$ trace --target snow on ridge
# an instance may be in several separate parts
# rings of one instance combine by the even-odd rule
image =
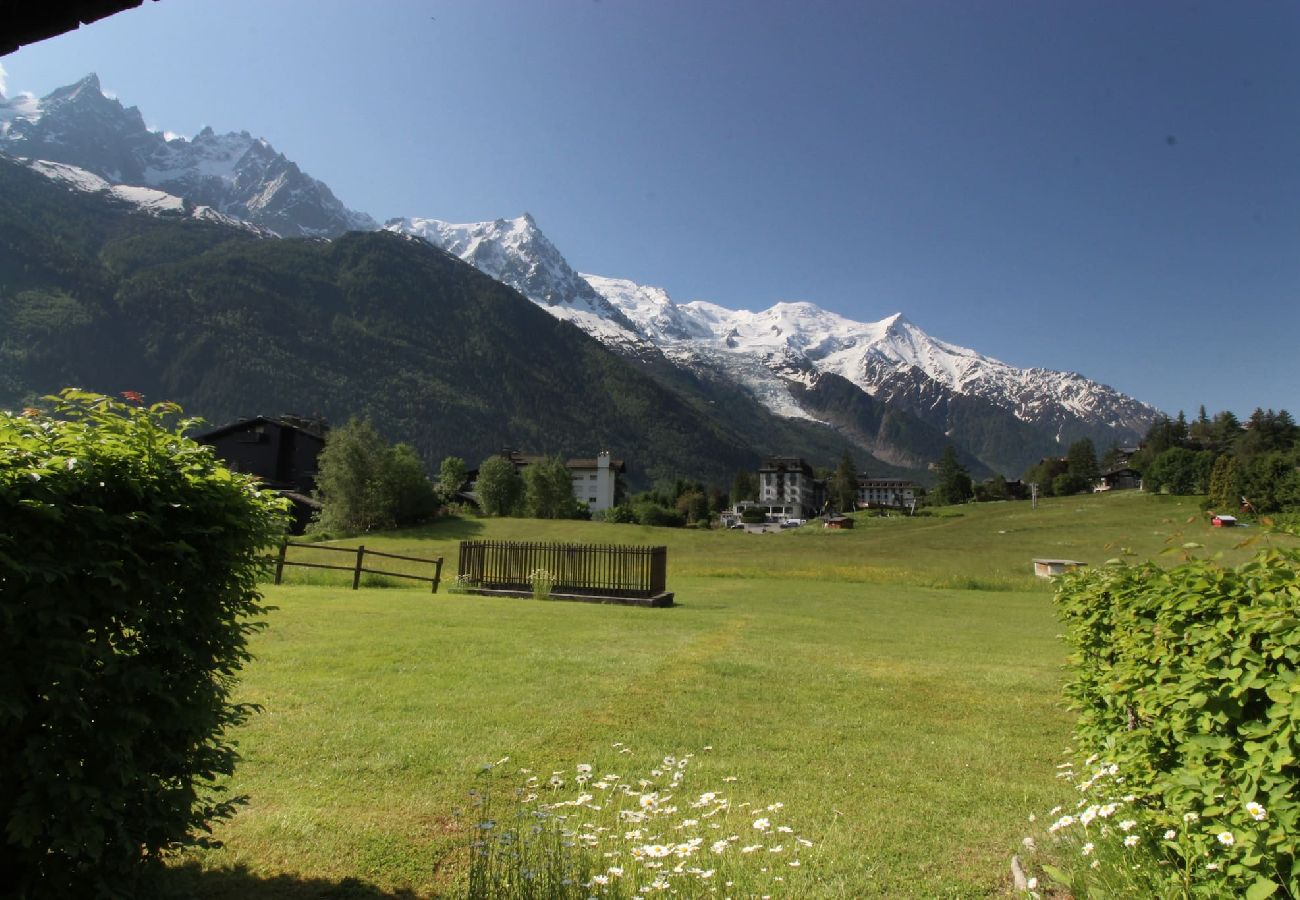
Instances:
[[[263,237],[279,237],[273,231],[225,214],[204,205],[188,205],[184,199],[151,187],[114,184],[89,171],[67,164],[45,160],[17,158],[19,162],[50,179],[66,185],[71,189],[88,193],[102,194],[135,207],[140,211],[155,215],[184,216],[200,220],[214,222],[251,231]]]

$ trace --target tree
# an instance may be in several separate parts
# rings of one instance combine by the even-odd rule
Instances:
[[[401,443],[385,449],[382,461],[381,488],[386,515],[396,527],[403,527],[429,520],[436,515],[439,506],[437,492],[425,473],[423,465],[415,448],[408,444]]]
[[[954,447],[950,443],[945,449],[938,466],[938,479],[932,495],[936,505],[966,503],[973,495],[973,485],[968,471],[959,461]]]
[[[405,444],[387,446],[368,421],[354,419],[328,433],[318,461],[317,496],[322,504],[315,526],[317,530],[329,532],[358,532],[416,524],[436,514],[437,498],[414,448]]]
[[[828,499],[835,508],[842,512],[851,511],[856,508],[858,476],[855,463],[846,449],[833,475],[827,480],[827,489]]]
[[[507,516],[515,513],[523,493],[523,484],[513,462],[499,455],[493,455],[480,464],[477,482],[477,491],[481,507],[484,513],[490,516]]]
[[[385,513],[385,498],[382,483],[384,444],[368,420],[352,419],[342,426],[331,430],[319,455],[316,494],[323,506],[314,525],[316,529],[331,532],[362,532],[392,525]]]
[[[444,499],[449,499],[461,490],[467,479],[467,468],[463,459],[453,456],[448,456],[442,461],[439,472],[437,489]]]
[[[757,501],[759,494],[759,484],[757,474],[751,471],[741,471],[734,477],[731,493],[731,499],[734,504],[743,501]]]
[[[1100,474],[1093,442],[1086,437],[1071,444],[1067,452],[1067,472],[1081,482],[1086,489],[1099,480]]]
[[[1222,454],[1215,460],[1211,475],[1209,489],[1209,500],[1211,507],[1224,512],[1230,512],[1238,507],[1242,493],[1237,463],[1234,457],[1228,454]]]
[[[553,519],[575,517],[577,502],[574,498],[571,475],[563,459],[557,456],[545,458],[529,465],[523,473],[525,504],[531,517]]]

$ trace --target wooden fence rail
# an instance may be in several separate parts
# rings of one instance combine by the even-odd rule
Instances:
[[[545,570],[550,576],[553,593],[608,597],[645,598],[666,594],[667,547],[489,541],[462,541],[459,548],[458,579],[488,590],[531,591],[534,571]]]
[[[362,574],[366,573],[426,582],[432,585],[431,593],[436,593],[440,582],[443,561],[442,557],[430,559],[368,550],[362,545],[353,548],[294,542],[286,540],[281,543],[278,554],[275,558],[274,584],[281,584],[284,566],[293,566],[353,572],[352,589],[359,589]],[[435,566],[433,577],[422,576],[364,567],[366,556],[425,563]],[[348,553],[354,556],[352,565],[334,565],[299,561],[287,559],[288,547]]]

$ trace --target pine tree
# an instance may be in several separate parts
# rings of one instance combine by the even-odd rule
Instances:
[[[966,503],[973,495],[973,484],[968,471],[959,461],[954,447],[950,443],[945,449],[938,466],[938,480],[933,493],[936,505]]]

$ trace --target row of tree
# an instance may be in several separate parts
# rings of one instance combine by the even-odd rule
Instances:
[[[1196,419],[1189,423],[1181,412],[1176,418],[1160,417],[1149,430],[1141,450],[1130,460],[1130,466],[1142,473],[1146,489],[1179,494],[1206,494],[1208,505],[1226,512],[1243,504],[1260,513],[1300,508],[1300,430],[1290,412],[1256,409],[1244,423],[1230,412],[1220,412],[1210,418],[1202,406]]]

